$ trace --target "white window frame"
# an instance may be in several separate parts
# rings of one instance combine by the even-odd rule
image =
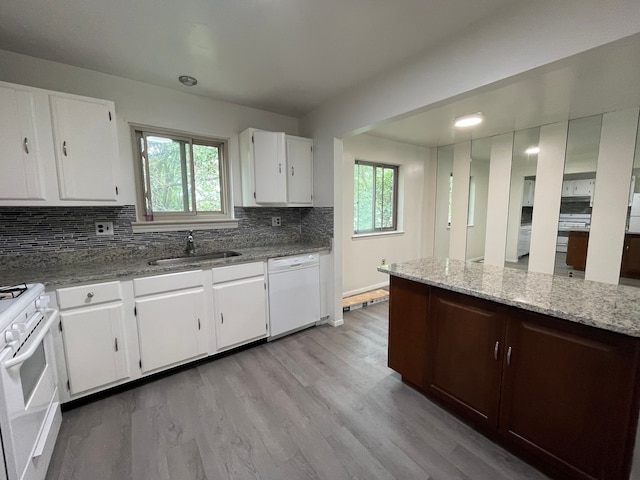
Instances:
[[[232,196],[230,164],[228,142],[227,138],[206,137],[185,132],[144,125],[131,124],[131,130],[134,148],[134,158],[136,165],[137,221],[132,224],[134,233],[144,232],[175,231],[196,229],[237,228],[238,222],[234,217]],[[193,144],[218,146],[220,150],[220,168],[221,200],[222,212],[196,212],[194,198],[189,199],[194,203],[192,212],[153,212],[153,217],[147,216],[146,207],[148,203],[145,193],[148,187],[144,185],[145,178],[149,178],[143,171],[147,164],[143,159],[140,147],[140,139],[145,135],[151,135],[167,137],[173,140],[185,141],[191,145],[191,157],[193,153]],[[192,178],[188,179],[191,187],[192,195],[195,195],[195,179],[192,172]],[[193,171],[192,157],[190,170]]]
[[[371,166],[375,168],[389,169],[394,171],[393,194],[393,226],[384,228],[375,228],[375,179],[374,182],[374,190],[373,194],[374,198],[373,204],[374,208],[374,224],[372,230],[368,230],[356,231],[354,227],[354,237],[377,235],[395,233],[400,233],[398,229],[399,221],[399,208],[398,206],[400,165],[387,164],[379,162],[374,162],[356,159],[354,163],[354,179],[355,177],[356,165],[364,165]],[[358,192],[353,193],[354,208],[358,198]]]

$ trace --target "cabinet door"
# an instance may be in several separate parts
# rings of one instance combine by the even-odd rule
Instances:
[[[71,393],[74,394],[115,382],[121,379],[129,377],[129,373],[127,365],[123,331],[123,304],[119,304],[67,311],[62,311],[60,315],[62,324],[64,346]]]
[[[572,267],[576,270],[584,271],[586,267],[586,262],[589,238],[589,232],[569,232],[568,239],[566,260],[566,264]]]
[[[535,184],[535,180],[524,180],[523,197],[523,206],[533,206],[534,202]]]
[[[562,186],[562,197],[568,197],[573,196],[574,186],[574,181],[570,180],[564,180]]]
[[[507,347],[512,353],[505,358],[502,404],[500,414],[500,429],[510,443],[517,445],[520,449],[544,462],[554,457],[553,466],[561,470],[562,477],[607,479],[627,478],[629,465],[625,465],[625,445],[635,434],[635,425],[629,425],[628,418],[634,418],[633,403],[636,368],[638,353],[634,339],[556,320],[529,313],[521,312],[519,319],[510,319],[507,330]]]
[[[33,95],[28,91],[15,89],[2,86],[0,90],[0,152],[0,199],[44,199],[41,181],[41,168],[39,162],[39,151],[34,119],[35,113]]]
[[[135,299],[142,368],[143,373],[186,361],[206,353],[206,338],[202,329],[204,320],[204,289],[194,289]]]
[[[221,349],[246,343],[266,336],[267,332],[266,302],[264,282],[265,277],[261,276],[213,285],[217,332],[217,348]]]
[[[430,290],[429,286],[397,277],[391,275],[389,309],[388,366],[402,375],[403,380],[424,390],[426,386],[426,370],[428,365],[427,348],[429,328],[428,323],[428,311]]]
[[[573,183],[573,196],[590,196],[592,193],[592,183],[591,185],[592,180],[586,179],[581,180],[575,180]]]
[[[479,423],[497,426],[504,342],[505,322],[501,309],[493,304],[455,293],[433,290],[430,311],[431,326],[430,355],[430,368],[428,372],[429,389],[433,394],[449,404],[453,409]]]
[[[91,200],[116,201],[117,195],[114,174],[114,169],[117,159],[117,145],[113,104],[109,102],[87,99],[79,99],[61,96],[51,95],[50,100],[52,112],[60,198],[68,200]]]
[[[640,278],[640,235],[627,234],[625,237],[624,248],[622,257],[621,276],[629,278]]]
[[[313,177],[313,163],[312,140],[304,138],[286,136],[287,163],[287,200],[289,204],[306,205],[312,205]]]
[[[253,134],[253,154],[255,189],[255,199],[256,203],[286,203],[286,184],[287,180],[286,171],[285,144],[285,134],[278,132],[269,132],[255,131]]]

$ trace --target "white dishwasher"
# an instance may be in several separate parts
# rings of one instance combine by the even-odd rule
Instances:
[[[269,302],[270,324],[270,339],[314,325],[320,320],[320,289],[319,266],[319,253],[277,258],[268,260]]]

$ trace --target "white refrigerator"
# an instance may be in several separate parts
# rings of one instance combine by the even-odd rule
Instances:
[[[629,233],[640,233],[640,193],[634,193],[631,208],[629,223]]]

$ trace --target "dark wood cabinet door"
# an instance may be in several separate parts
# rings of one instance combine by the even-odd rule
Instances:
[[[427,364],[427,341],[428,335],[427,320],[430,289],[427,285],[392,276],[390,285],[389,320],[388,366],[402,375],[403,380],[421,389],[425,389],[425,375]]]
[[[633,413],[637,406],[636,381],[638,352],[634,339],[521,311],[514,310],[507,326],[506,347],[512,351],[505,359],[499,429],[508,442],[530,457],[546,465],[561,478],[617,479],[628,478],[630,466],[632,438],[635,433],[637,415]]]
[[[497,426],[505,326],[505,320],[501,309],[494,304],[464,295],[433,289],[430,316],[431,333],[429,347],[430,357],[428,375],[428,388],[431,393],[448,404],[459,413],[483,425]]]
[[[576,270],[584,271],[586,266],[587,253],[588,249],[589,236],[589,232],[579,232],[571,231],[568,236],[568,240],[566,260],[566,264],[573,267]]]
[[[629,278],[640,278],[640,235],[632,234],[626,234],[625,239],[622,259],[621,272],[621,276]]]

